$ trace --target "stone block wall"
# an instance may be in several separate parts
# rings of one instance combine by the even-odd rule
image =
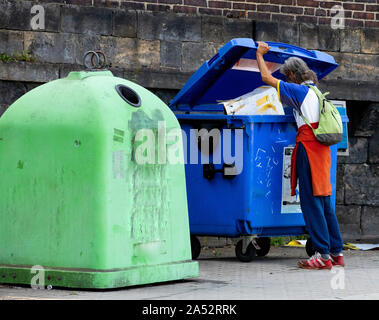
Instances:
[[[350,126],[349,153],[349,157],[339,157],[337,173],[338,179],[336,202],[336,212],[340,222],[342,231],[345,238],[353,239],[374,240],[379,239],[379,191],[378,187],[379,171],[379,152],[378,148],[379,128],[379,104],[367,104],[359,103],[355,107],[364,109],[363,113],[352,113],[351,118],[355,120]]]
[[[234,38],[246,37],[266,41],[277,41],[297,45],[311,50],[316,49],[333,55],[340,66],[320,83],[320,89],[330,92],[330,99],[347,100],[347,112],[350,119],[349,127],[350,155],[346,157],[339,157],[338,172],[337,211],[345,238],[379,238],[378,171],[378,139],[379,67],[379,29],[367,22],[375,22],[371,19],[359,18],[354,12],[375,13],[376,0],[356,1],[344,1],[345,12],[351,11],[350,19],[358,22],[357,27],[347,23],[344,29],[334,29],[321,18],[329,17],[316,14],[325,10],[329,15],[332,3],[340,5],[341,1],[283,0],[242,1],[229,1],[191,0],[191,6],[187,0],[117,1],[48,1],[0,0],[0,52],[9,55],[26,51],[34,58],[34,62],[17,61],[4,63],[0,60],[0,115],[19,97],[40,84],[66,76],[70,71],[83,69],[82,61],[85,51],[96,49],[103,50],[112,64],[111,70],[115,75],[137,82],[159,96],[167,103],[174,97],[195,70],[206,60],[210,59],[224,43]],[[34,15],[30,9],[36,4],[42,5],[45,11],[45,29],[33,30],[30,22]],[[229,11],[243,11],[248,13],[236,18],[228,14],[225,8],[213,6],[220,6],[227,2],[231,7]],[[293,16],[294,20],[278,19],[277,14]],[[311,16],[312,11],[317,20],[301,18]],[[291,13],[288,7],[301,8]],[[161,12],[162,6],[168,9]]]

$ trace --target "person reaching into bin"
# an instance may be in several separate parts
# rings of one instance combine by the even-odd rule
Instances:
[[[317,95],[304,84],[317,85],[317,76],[301,58],[293,57],[286,60],[280,71],[286,77],[286,81],[279,80],[272,76],[266,65],[263,57],[270,49],[267,43],[258,42],[257,61],[263,82],[277,89],[279,99],[284,105],[292,107],[298,128],[295,147],[292,154],[291,163],[291,196],[296,194],[297,177],[299,181],[300,203],[306,226],[315,250],[315,254],[307,260],[302,260],[297,263],[299,267],[307,269],[330,269],[334,266],[345,266],[342,252],[343,244],[335,211],[331,198],[332,189],[330,179],[331,159],[329,147],[317,141],[312,130],[302,118],[301,113],[310,122],[313,128],[317,128],[319,120],[319,101]]]

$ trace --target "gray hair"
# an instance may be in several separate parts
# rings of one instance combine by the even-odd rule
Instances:
[[[301,84],[302,82],[311,80],[315,85],[318,81],[316,74],[311,70],[303,60],[297,57],[289,57],[285,62],[280,69],[280,72],[285,75],[288,80],[290,72],[292,72],[294,76],[295,80],[296,83]]]

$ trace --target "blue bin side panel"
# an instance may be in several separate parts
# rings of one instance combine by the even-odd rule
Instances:
[[[305,233],[305,223],[300,210],[282,212],[282,192],[284,147],[294,147],[296,140],[296,125],[294,121],[270,122],[268,116],[263,116],[260,122],[251,120],[257,117],[247,117],[243,131],[243,167],[241,173],[232,179],[227,179],[219,172],[215,174],[213,179],[206,179],[203,174],[204,164],[204,157],[198,147],[198,141],[195,135],[190,135],[191,129],[202,128],[207,122],[206,116],[182,115],[178,118],[185,133],[186,167],[187,194],[191,234],[202,235],[236,237],[249,234],[255,234],[263,236],[296,235]],[[332,201],[335,202],[337,146],[331,146],[332,165],[331,170],[331,181],[333,190]],[[226,124],[217,124],[213,122],[207,125],[208,130],[216,126],[221,132],[221,138],[216,144],[215,154],[219,151],[223,156],[223,145],[225,138],[224,129],[229,129]],[[194,150],[198,163],[191,163],[189,158],[190,150]],[[227,160],[221,155],[221,162],[214,165],[215,169],[221,171],[222,165]],[[232,151],[235,156],[235,136],[232,129]],[[214,162],[213,155],[209,156],[210,163]],[[235,123],[234,127],[240,127],[240,121]],[[215,120],[218,116],[212,116],[211,121]],[[228,120],[233,126],[234,120]],[[220,114],[219,118],[226,118]]]
[[[343,138],[341,142],[339,144],[338,142],[337,149],[340,150],[346,150],[348,147],[348,130],[347,126],[348,120],[346,110],[346,108],[338,107],[337,108],[341,116],[343,124]]]
[[[192,234],[203,235],[228,236],[234,237],[240,233],[237,229],[238,225],[238,221],[242,221],[246,220],[246,215],[251,202],[249,195],[250,188],[248,183],[251,170],[247,162],[249,151],[248,140],[244,131],[243,147],[242,172],[238,175],[231,179],[224,178],[222,172],[218,172],[214,174],[214,178],[210,179],[205,178],[203,172],[206,158],[198,148],[198,141],[195,136],[191,136],[190,130],[197,127],[189,123],[181,123],[182,128],[187,135],[182,139],[187,141],[187,152],[185,156],[187,162],[185,167],[186,171],[187,193],[189,212],[190,229]],[[215,169],[221,171],[224,163],[228,160],[223,155],[223,144],[225,139],[225,135],[221,133],[221,138],[217,143],[214,154],[210,155],[210,163],[213,163]],[[190,158],[190,150],[195,150],[197,156],[198,164],[192,162]],[[231,131],[232,150],[235,151],[235,139],[234,130]],[[215,161],[214,157],[219,151],[221,155],[221,161]],[[220,132],[224,129],[228,129],[226,124],[219,126]]]
[[[298,210],[282,213],[282,192],[284,148],[289,147],[294,147],[296,142],[296,125],[294,122],[280,123],[272,122],[274,123],[252,123],[252,136],[255,137],[251,140],[253,152],[250,162],[253,172],[251,179],[251,197],[253,202],[251,219],[254,227],[253,234],[262,234],[266,228],[300,228],[304,227],[304,220],[298,205]]]

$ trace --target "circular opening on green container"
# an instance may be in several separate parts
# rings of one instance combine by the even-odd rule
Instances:
[[[141,100],[139,96],[135,91],[128,87],[124,85],[117,85],[116,88],[116,90],[123,100],[124,100],[129,104],[135,107],[140,107],[141,103]]]

